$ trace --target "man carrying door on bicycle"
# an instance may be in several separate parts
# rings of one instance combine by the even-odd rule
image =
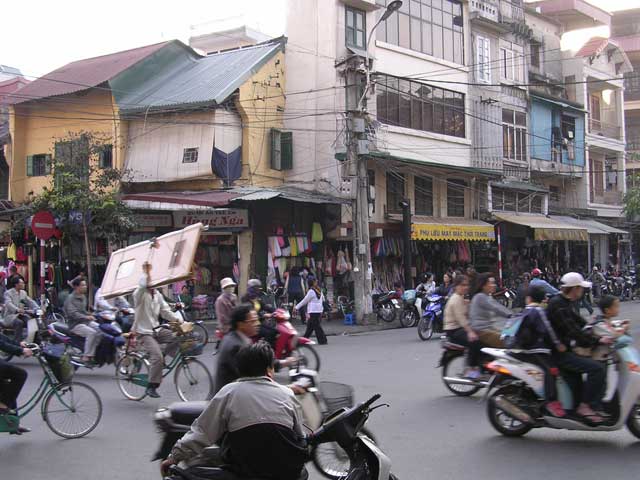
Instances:
[[[176,354],[179,346],[176,340],[176,335],[168,328],[159,328],[159,316],[170,322],[184,323],[182,317],[172,311],[158,290],[149,286],[151,282],[150,274],[152,265],[146,262],[142,265],[144,274],[140,280],[139,286],[133,293],[135,313],[134,322],[131,331],[137,335],[141,346],[149,355],[150,368],[149,381],[146,393],[149,397],[156,398],[160,397],[157,390],[162,380],[162,372],[164,364],[163,354],[160,344],[167,344],[164,353],[172,357]]]
[[[17,398],[27,379],[27,372],[21,368],[11,364],[3,360],[0,360],[0,415],[15,411],[17,407]],[[32,355],[32,351],[2,334],[0,334],[0,350],[13,355],[29,357]],[[22,426],[14,433],[19,434],[30,432],[28,428]]]

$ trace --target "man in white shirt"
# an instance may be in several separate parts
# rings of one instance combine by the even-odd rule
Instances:
[[[150,368],[147,395],[152,398],[160,398],[157,390],[162,380],[162,370],[164,365],[163,354],[160,344],[167,344],[164,353],[172,357],[177,351],[176,336],[167,328],[159,328],[159,316],[169,321],[183,323],[182,317],[172,311],[158,290],[149,286],[151,282],[150,275],[152,265],[145,261],[143,268],[144,274],[139,283],[139,287],[135,290],[133,295],[135,307],[135,318],[132,330],[138,337],[140,345],[146,350],[149,355]]]

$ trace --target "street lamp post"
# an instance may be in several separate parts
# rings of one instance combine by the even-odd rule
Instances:
[[[366,98],[371,85],[371,78],[369,55],[369,47],[375,31],[378,26],[400,8],[404,2],[400,0],[394,0],[388,6],[380,18],[375,24],[368,35],[365,54],[366,58],[365,68],[366,82],[363,94],[358,100],[357,111],[349,113],[347,125],[349,136],[347,159],[356,166],[356,189],[352,212],[352,220],[354,239],[354,257],[359,258],[354,270],[355,276],[354,290],[356,317],[359,322],[363,322],[368,314],[372,314],[372,304],[371,300],[372,288],[372,270],[369,228],[369,212],[368,177],[366,159],[360,152],[358,139],[364,132],[354,132],[355,123],[365,124],[369,123],[366,117]]]

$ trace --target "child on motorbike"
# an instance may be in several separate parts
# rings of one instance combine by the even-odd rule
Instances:
[[[521,324],[516,335],[516,344],[525,351],[521,353],[525,361],[530,361],[541,367],[544,371],[544,385],[545,409],[552,415],[556,417],[565,417],[566,413],[557,397],[556,378],[559,374],[558,369],[552,362],[551,355],[552,346],[559,351],[566,351],[566,347],[558,339],[546,316],[543,306],[546,296],[546,290],[539,286],[530,286],[526,294],[526,305]]]
[[[615,318],[619,315],[620,309],[620,301],[617,297],[610,295],[603,295],[599,301],[598,305],[602,313],[597,316],[596,320],[592,325],[594,334],[600,337],[609,337],[617,343],[632,343],[629,333],[630,324],[629,320],[616,320]],[[596,360],[604,360],[609,352],[609,347],[604,345],[594,348],[591,356]]]

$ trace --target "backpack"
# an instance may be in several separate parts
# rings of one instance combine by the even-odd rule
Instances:
[[[527,309],[526,309],[514,316],[509,318],[501,332],[500,338],[507,349],[511,349],[517,347],[517,336],[518,332],[527,313]]]

